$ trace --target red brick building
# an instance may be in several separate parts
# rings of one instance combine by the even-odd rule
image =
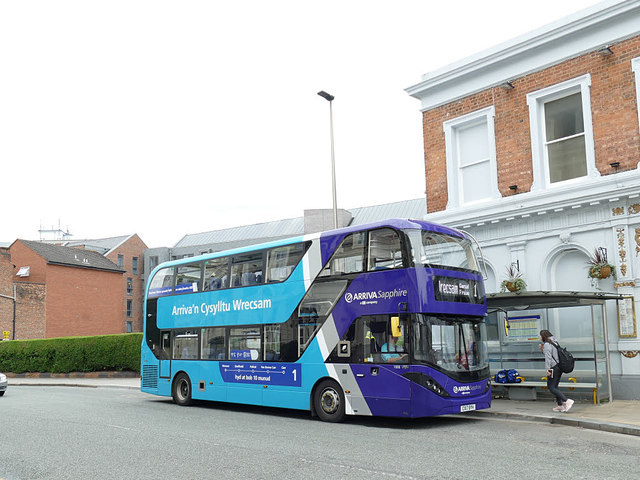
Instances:
[[[13,268],[10,259],[10,254],[8,248],[0,247],[0,335],[6,332],[5,336],[9,339],[11,338],[14,306],[14,288],[12,280]]]
[[[61,243],[66,246],[94,251],[101,254],[126,272],[122,280],[123,299],[122,304],[122,332],[142,332],[142,308],[144,289],[143,251],[148,247],[136,233],[131,235],[99,239],[66,241]]]
[[[611,46],[614,55],[604,56],[596,51],[592,51],[560,64],[513,78],[502,86],[495,86],[423,112],[425,148],[426,178],[429,213],[445,210],[449,204],[460,205],[467,203],[464,198],[455,199],[449,197],[452,192],[447,180],[447,148],[454,150],[454,145],[447,146],[445,137],[448,130],[474,127],[473,123],[458,126],[446,123],[473,113],[491,109],[492,123],[491,127],[494,133],[497,176],[496,198],[510,196],[549,186],[554,180],[536,179],[536,144],[532,149],[532,118],[531,109],[533,101],[531,94],[567,82],[565,96],[580,94],[582,89],[589,92],[591,125],[586,125],[585,140],[593,146],[593,164],[585,171],[588,176],[605,175],[636,169],[640,152],[635,76],[631,61],[640,56],[640,35]],[[615,169],[609,165],[614,160],[620,163]],[[563,93],[561,87],[547,95]],[[459,185],[456,194],[468,186]],[[485,198],[489,198],[493,192],[485,192]],[[518,186],[516,190],[509,190],[512,185]],[[472,182],[476,179],[471,175],[468,180]]]
[[[122,333],[123,278],[125,271],[108,259],[96,252],[32,241],[16,240],[10,247],[0,252],[0,287],[3,295],[13,296],[14,287],[16,292],[15,331],[13,323],[13,302],[3,296],[0,313],[0,329],[11,332],[10,338],[21,339],[108,334]],[[10,303],[10,311],[5,307]]]

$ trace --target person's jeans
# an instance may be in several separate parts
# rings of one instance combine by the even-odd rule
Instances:
[[[560,406],[564,405],[562,404],[567,401],[567,397],[559,390],[558,385],[560,381],[562,374],[561,369],[557,365],[552,368],[553,372],[553,376],[551,378],[547,377],[547,387],[550,392],[556,397],[556,403]]]

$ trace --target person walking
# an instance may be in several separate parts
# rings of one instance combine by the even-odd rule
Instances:
[[[557,412],[568,412],[574,403],[573,399],[569,399],[560,391],[558,386],[562,375],[562,372],[558,364],[559,362],[555,339],[550,331],[546,330],[540,330],[540,336],[542,343],[540,347],[541,352],[545,355],[545,366],[547,374],[547,389],[555,396],[557,405],[553,410]]]

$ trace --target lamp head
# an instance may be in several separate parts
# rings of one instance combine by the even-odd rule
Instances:
[[[335,97],[332,95],[324,91],[319,91],[321,92],[316,93],[320,96],[324,98],[328,101],[330,102],[334,100]]]

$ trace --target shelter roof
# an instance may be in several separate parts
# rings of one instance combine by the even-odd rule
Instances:
[[[489,310],[510,309],[521,310],[545,308],[567,307],[581,305],[586,305],[601,304],[608,300],[613,300],[624,299],[623,295],[604,292],[585,292],[563,291],[526,291],[518,293],[497,293],[487,294],[487,307]]]

